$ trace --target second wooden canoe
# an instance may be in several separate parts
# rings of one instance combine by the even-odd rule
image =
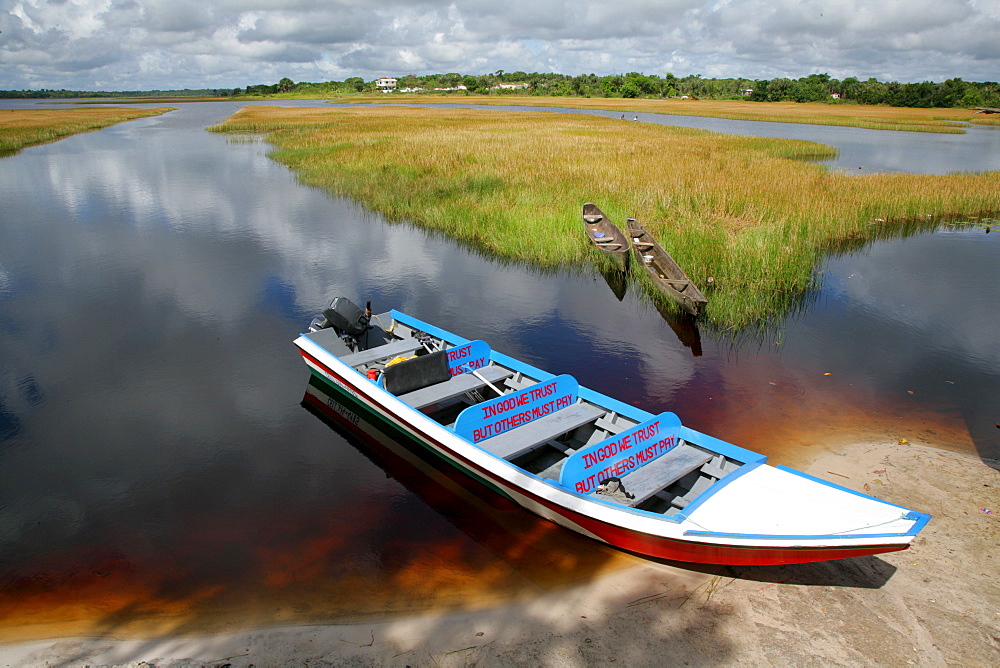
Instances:
[[[641,223],[631,218],[627,220],[629,237],[637,262],[646,270],[661,293],[678,303],[683,310],[693,315],[698,315],[703,312],[708,301],[669,254],[644,227]]]

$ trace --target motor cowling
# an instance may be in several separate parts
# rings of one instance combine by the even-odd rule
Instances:
[[[322,313],[327,324],[321,326],[331,326],[340,334],[346,334],[353,337],[359,336],[369,329],[370,312],[363,310],[346,297],[338,297],[333,299],[328,307]]]

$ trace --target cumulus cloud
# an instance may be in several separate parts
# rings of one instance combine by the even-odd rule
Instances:
[[[270,83],[287,76],[298,82],[454,71],[476,74],[498,70],[551,71],[569,74],[640,71],[651,74],[796,78],[814,72],[904,81],[939,80],[956,76],[971,80],[992,80],[1000,69],[1000,10],[995,2],[980,0],[685,0],[507,0],[287,0],[0,0],[0,88],[53,88],[95,89],[114,81],[121,88],[239,87],[252,83]]]

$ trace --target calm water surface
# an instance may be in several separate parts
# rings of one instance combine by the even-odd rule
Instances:
[[[652,411],[675,410],[690,426],[770,455],[773,462],[803,465],[821,451],[864,438],[901,439],[1000,460],[999,231],[943,229],[829,259],[811,306],[766,334],[733,342],[677,329],[630,292],[620,302],[601,276],[568,272],[545,274],[493,262],[446,239],[385,221],[344,200],[298,184],[291,173],[266,158],[267,145],[204,132],[238,108],[235,103],[183,104],[179,111],[29,149],[0,164],[0,641],[71,633],[156,634],[255,625],[362,618],[438,606],[474,607],[580,581],[632,560],[531,516],[391,448],[346,438],[301,406],[309,374],[290,341],[332,295],[372,300],[376,309],[399,308],[500,350]]]

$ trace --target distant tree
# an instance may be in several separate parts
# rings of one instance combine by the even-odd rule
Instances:
[[[974,107],[987,106],[984,95],[981,91],[974,88],[968,88],[960,101],[960,105],[966,107]]]
[[[889,85],[878,81],[874,78],[870,78],[866,81],[861,83],[857,94],[856,101],[862,104],[876,105],[877,104],[886,104],[889,89]]]
[[[631,72],[625,75],[625,84],[622,90],[623,97],[636,97],[643,96],[658,95],[660,91],[659,80],[656,78],[648,76],[635,72]]]
[[[620,95],[625,98],[637,98],[641,96],[641,91],[634,81],[626,81],[620,90]]]
[[[292,91],[296,84],[289,78],[285,77],[278,82],[277,87],[278,92],[286,93]]]
[[[265,95],[272,94],[277,92],[277,86],[275,85],[257,84],[259,85],[248,85],[245,92],[249,95]]]
[[[849,77],[840,82],[839,90],[833,91],[839,93],[842,99],[849,100],[856,100],[862,85],[860,81],[855,77]]]
[[[599,85],[607,97],[618,97],[622,95],[622,87],[625,82],[624,78],[620,76],[614,75],[612,76],[607,76],[602,78]]]
[[[397,83],[397,89],[411,88],[422,87],[422,81],[414,75],[410,74],[398,78]]]

